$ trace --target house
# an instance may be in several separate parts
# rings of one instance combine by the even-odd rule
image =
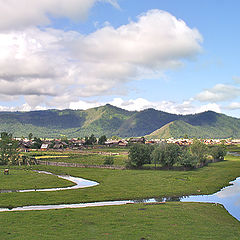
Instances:
[[[56,143],[53,147],[53,149],[63,149],[64,147],[65,146],[61,143]]]
[[[19,148],[22,150],[20,151],[29,152],[30,149],[32,145],[32,142],[30,141],[20,141],[19,144]]]
[[[45,143],[42,144],[40,149],[42,150],[40,151],[44,151],[48,150],[49,146],[49,144]]]
[[[108,141],[107,141],[104,143],[105,145],[110,147],[111,146],[117,146],[119,142],[118,140],[110,140]]]
[[[141,138],[131,138],[129,139],[129,143],[141,143],[145,144],[145,138],[143,137],[139,137]]]
[[[124,140],[120,140],[119,142],[118,140],[118,146],[125,147],[128,145],[128,142]]]

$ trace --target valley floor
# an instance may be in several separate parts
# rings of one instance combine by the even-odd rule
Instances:
[[[139,204],[120,206],[113,206],[79,209],[70,209],[39,211],[17,212],[6,212],[0,213],[0,224],[1,228],[0,239],[239,239],[240,231],[240,223],[229,214],[221,205],[198,203],[178,203],[174,202],[161,205],[149,205]],[[59,174],[68,174],[96,181],[101,184],[92,188],[52,192],[6,193],[1,193],[0,207],[9,207],[29,205],[73,203],[126,199],[134,199],[150,197],[191,195],[196,194],[212,194],[240,175],[240,157],[227,156],[226,161],[210,164],[206,167],[192,171],[171,171],[127,170],[87,169],[43,166],[35,166],[34,169],[45,170]],[[23,185],[27,188],[33,185],[32,180],[36,179],[35,184],[40,181],[38,188],[53,187],[58,181],[58,186],[65,186],[70,184],[62,180],[49,176],[45,177],[32,174],[29,168],[21,167],[10,168],[10,175],[0,175],[0,189],[9,189],[15,187],[17,189]],[[21,179],[20,183],[17,179]]]

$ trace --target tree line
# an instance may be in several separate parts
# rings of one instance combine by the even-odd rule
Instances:
[[[160,163],[162,167],[171,168],[175,165],[184,167],[189,168],[194,168],[199,166],[203,166],[207,163],[209,159],[224,160],[224,156],[226,155],[226,147],[224,144],[212,146],[210,147],[206,145],[198,140],[194,140],[190,146],[180,146],[176,144],[172,143],[162,143],[157,145],[153,145],[135,144],[130,147],[129,154],[129,158],[127,162],[127,167],[132,167],[139,168],[146,164],[153,164],[156,166]]]

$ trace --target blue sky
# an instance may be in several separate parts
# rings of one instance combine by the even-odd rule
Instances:
[[[128,0],[68,0],[34,1],[0,0],[0,7],[3,13],[0,18],[0,110],[33,110],[53,108],[64,109],[64,108],[83,109],[102,105],[109,103],[130,110],[140,110],[152,107],[159,110],[181,114],[186,114],[212,110],[240,118],[240,73],[238,57],[240,56],[240,35],[239,31],[240,19],[239,15],[240,5],[239,0],[207,0],[196,1],[188,0],[150,0],[146,1]]]

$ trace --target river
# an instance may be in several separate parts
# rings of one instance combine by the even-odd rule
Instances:
[[[118,201],[90,202],[92,203],[67,204],[51,205],[40,205],[19,207],[8,209],[10,208],[0,208],[0,212],[13,211],[41,210],[59,209],[70,208],[78,208],[89,207],[104,206],[117,205],[132,204],[142,202],[146,203],[163,202],[175,201],[188,202],[202,202],[211,203],[222,204],[229,213],[234,217],[240,221],[240,176],[237,179],[231,182],[229,186],[225,187],[218,192],[211,195],[197,195],[189,196],[171,197],[167,197],[152,198],[132,200]],[[86,187],[90,187],[98,185],[99,183],[93,181],[75,177],[70,176],[66,176],[56,175],[59,177],[73,182],[77,185],[71,187],[59,188],[41,189],[19,190],[17,192],[45,191],[57,191],[62,190],[77,189]],[[47,174],[52,174],[52,173],[41,171],[37,172]],[[5,190],[2,192],[14,192],[11,190]]]

